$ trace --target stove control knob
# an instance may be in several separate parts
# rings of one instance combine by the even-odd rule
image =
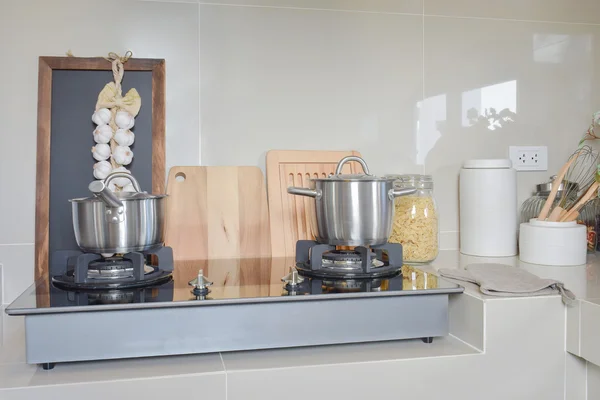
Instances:
[[[293,287],[297,286],[303,282],[304,278],[299,274],[297,269],[292,267],[290,267],[289,272],[286,276],[281,279],[286,285],[286,286]]]
[[[202,296],[206,295],[210,291],[209,287],[214,283],[207,280],[203,274],[203,270],[199,270],[197,277],[189,282],[189,285],[195,288],[191,291],[197,296]]]

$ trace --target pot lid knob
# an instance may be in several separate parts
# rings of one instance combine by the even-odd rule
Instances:
[[[189,285],[195,288],[191,291],[196,295],[206,295],[209,291],[209,287],[214,283],[207,280],[207,279],[203,274],[202,268],[198,273],[197,277],[189,282]]]
[[[282,282],[286,283],[286,286],[290,286],[292,287],[296,286],[300,284],[304,281],[304,278],[299,274],[297,269],[290,266],[289,271],[289,272],[286,276],[282,278]]]

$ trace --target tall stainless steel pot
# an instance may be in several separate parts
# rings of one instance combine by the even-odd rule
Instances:
[[[69,200],[72,204],[73,224],[76,241],[78,245],[83,251],[98,253],[123,253],[148,250],[162,245],[164,241],[166,202],[166,195],[155,195],[142,192],[136,179],[128,173],[116,172],[111,174],[103,181],[94,181],[88,186],[94,197]],[[117,178],[128,178],[137,192],[123,192],[113,193],[109,188],[110,181]]]
[[[399,196],[412,194],[417,191],[413,188],[395,189],[393,184],[396,179],[376,177],[370,174],[368,167],[362,158],[353,156],[343,158],[338,164],[335,174],[327,178],[319,178],[311,179],[311,188],[289,187],[287,193],[315,198],[315,206],[311,216],[313,234],[318,242],[333,245],[355,246],[362,245],[378,245],[386,243],[390,235],[392,226],[394,210],[394,199]],[[341,174],[343,165],[351,161],[355,161],[361,164],[365,174]]]

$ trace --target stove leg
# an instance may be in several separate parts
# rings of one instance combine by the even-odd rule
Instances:
[[[423,339],[421,340],[425,343],[429,344],[433,342],[433,337],[426,337],[422,338]]]
[[[45,370],[50,370],[54,368],[55,367],[55,363],[44,363],[42,364],[41,365],[44,371]]]

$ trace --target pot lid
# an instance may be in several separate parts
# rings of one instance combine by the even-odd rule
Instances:
[[[158,199],[169,196],[164,194],[150,194],[146,192],[122,192],[113,192],[118,199],[122,201],[132,201],[150,199]],[[69,202],[84,202],[88,201],[99,202],[101,201],[98,197],[90,197],[70,199]]]
[[[548,181],[541,183],[536,185],[536,192],[541,193],[547,193],[551,192],[553,187],[553,183],[556,178],[556,175],[550,177]],[[579,185],[575,182],[573,182],[562,180],[559,185],[558,189],[559,193],[565,190],[576,193],[579,189]]]
[[[512,168],[512,161],[509,159],[476,159],[474,160],[468,160],[464,162],[463,167],[465,169],[508,169]]]
[[[326,178],[315,178],[311,180],[316,181],[362,181],[366,182],[379,181],[393,181],[393,178],[379,177],[370,174],[369,169],[366,163],[362,158],[355,156],[348,156],[341,159],[337,166],[335,174],[333,174]],[[358,173],[350,174],[341,174],[343,165],[351,161],[354,161],[360,163],[362,167],[364,172],[363,174]]]
[[[109,174],[104,181],[100,180],[91,182],[89,186],[90,191],[94,193],[94,197],[81,198],[69,200],[73,202],[102,201],[109,206],[114,207],[122,205],[119,201],[131,201],[151,199],[157,199],[165,197],[167,195],[153,195],[141,190],[140,186],[136,179],[128,172],[119,172],[121,171]],[[124,191],[114,192],[108,188],[110,188],[110,182],[117,178],[125,178],[129,180],[135,191]]]

